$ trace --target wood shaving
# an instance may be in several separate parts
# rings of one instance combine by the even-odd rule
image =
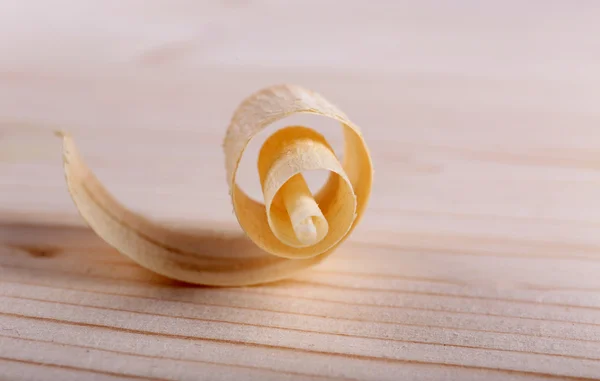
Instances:
[[[234,245],[225,237],[208,236],[204,234],[186,235],[157,224],[126,208],[110,194],[84,162],[76,147],[74,140],[68,133],[63,133],[63,158],[67,184],[72,198],[80,214],[91,228],[106,242],[144,267],[167,277],[190,283],[219,286],[239,286],[263,283],[284,279],[325,259],[348,237],[359,221],[366,207],[371,191],[373,173],[369,152],[359,129],[336,107],[317,93],[294,85],[277,85],[256,92],[241,103],[235,112],[226,133],[223,147],[229,188],[235,215],[243,230],[256,247],[250,249]],[[253,200],[236,184],[236,172],[245,149],[253,138],[268,125],[291,115],[302,113],[316,114],[337,120],[342,126],[345,142],[343,164],[339,162],[333,150],[322,135],[308,127],[294,126],[281,129],[268,138],[261,149],[258,160],[258,169],[264,197],[264,204]],[[322,189],[312,195],[301,173],[318,169],[328,169],[331,174]]]

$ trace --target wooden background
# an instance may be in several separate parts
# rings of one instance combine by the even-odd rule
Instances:
[[[537,380],[549,378],[600,379],[600,1],[297,1],[260,0],[196,1],[126,1],[22,0],[0,3],[0,380],[156,379],[184,380],[295,379],[427,380],[438,379]],[[266,85],[294,82],[323,93],[362,127],[373,154],[376,175],[373,196],[365,217],[349,241],[323,264],[288,281],[253,288],[221,289],[186,286],[149,273],[111,249],[85,227],[68,196],[61,168],[60,141],[51,135],[56,127],[72,132],[91,167],[122,202],[175,228],[208,225],[238,230],[228,197],[221,142],[233,110],[244,97]],[[247,159],[241,182],[258,198],[255,163]],[[335,143],[340,138],[326,121],[311,118],[294,121],[325,129]]]

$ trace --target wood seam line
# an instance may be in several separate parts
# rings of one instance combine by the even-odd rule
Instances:
[[[257,295],[263,295],[286,299],[301,299],[309,301],[316,301],[325,303],[338,304],[349,306],[365,307],[386,308],[405,310],[409,310],[424,311],[440,313],[465,315],[476,316],[486,316],[537,321],[562,323],[591,326],[600,326],[600,323],[594,323],[555,319],[533,317],[471,312],[465,311],[453,311],[438,309],[434,309],[423,307],[413,307],[389,305],[384,305],[369,303],[364,303],[346,302],[334,300],[314,298],[302,296],[285,294],[271,293],[260,291],[250,291],[246,289],[237,288],[235,289],[231,288],[229,289],[221,289],[218,291],[236,294],[250,293]],[[73,275],[85,278],[92,278],[144,285],[145,286],[151,285],[156,287],[167,288],[173,288],[170,285],[153,281],[117,278],[93,274],[83,274],[76,272],[67,271],[54,269],[50,270],[42,270],[44,271],[59,274]],[[1,266],[8,268],[30,270],[33,268],[22,266],[1,264]],[[42,269],[33,269],[37,271]]]
[[[259,344],[218,339],[213,339],[207,338],[201,339],[184,335],[166,334],[162,334],[137,330],[92,324],[65,321],[51,318],[41,317],[24,316],[16,314],[0,312],[1,315],[41,321],[48,321],[60,324],[86,327],[91,328],[98,328],[156,337],[164,337],[202,341],[208,341],[236,345],[285,350],[293,352],[309,353],[314,354],[363,360],[381,361],[391,363],[433,364],[443,366],[467,369],[476,369],[496,371],[517,374],[525,374],[559,378],[564,379],[564,377],[575,380],[593,380],[590,378],[583,378],[575,376],[566,376],[534,371],[527,371],[479,366],[471,366],[456,364],[450,364],[412,360],[393,359],[391,358],[329,352],[287,347],[265,344]]]
[[[314,331],[297,328],[288,328],[274,327],[256,324],[223,321],[215,319],[207,319],[188,317],[175,317],[168,315],[149,313],[127,310],[122,311],[138,315],[167,317],[175,319],[201,321],[205,322],[227,324],[260,328],[268,328],[296,332],[317,334],[344,337],[364,339],[376,341],[424,345],[438,347],[446,347],[493,351],[502,352],[530,354],[580,360],[600,361],[600,358],[576,356],[549,353],[486,347],[472,346],[467,345],[438,343],[422,341],[387,338],[381,338],[358,335]],[[73,303],[57,302],[50,302],[33,298],[25,298],[5,296],[2,297],[20,300],[26,300],[60,304],[104,311],[119,311],[118,309],[103,307],[98,307]],[[208,339],[212,338],[196,337],[201,340]],[[238,342],[245,344],[258,344],[247,342]],[[29,317],[32,315],[21,315],[24,317]],[[140,331],[143,332],[152,332],[150,331]],[[116,328],[121,327],[109,326]]]
[[[300,280],[291,278],[291,279],[284,281],[288,284],[303,284],[311,286],[344,290],[364,291],[378,293],[388,293],[410,295],[418,295],[433,296],[445,298],[490,301],[498,301],[510,303],[541,306],[549,306],[571,308],[586,309],[591,310],[600,311],[600,307],[576,305],[551,302],[539,302],[501,297],[464,295],[414,290],[405,290],[385,288],[359,287],[352,287],[309,280]],[[251,290],[262,290],[265,286],[254,286],[251,288],[244,288],[244,292],[248,292]],[[119,267],[129,267],[134,264],[122,264],[117,262],[108,264]],[[91,262],[103,265],[106,263],[100,261],[92,260]],[[0,266],[11,266],[0,263]],[[272,287],[277,289],[277,284]]]
[[[132,379],[142,380],[163,381],[171,381],[167,379],[151,378],[141,376],[122,374],[114,372],[98,370],[91,369],[65,365],[46,363],[28,360],[13,358],[6,357],[0,356],[0,360],[20,363],[38,366],[47,367],[57,368],[62,369],[89,373],[100,374],[117,377]]]
[[[257,308],[240,307],[218,304],[212,304],[196,303],[188,301],[181,301],[174,299],[165,299],[124,294],[83,290],[71,288],[48,286],[30,283],[8,281],[0,281],[0,284],[5,283],[11,283],[21,285],[29,285],[48,288],[52,289],[73,291],[85,293],[127,297],[158,301],[165,301],[196,306],[223,307],[225,308],[284,314],[322,318],[336,321],[340,320],[364,323],[381,324],[404,327],[433,328],[445,329],[457,331],[488,333],[528,337],[556,339],[567,341],[579,342],[600,343],[600,340],[582,339],[578,339],[547,335],[539,335],[524,333],[514,332],[494,331],[452,327],[435,325],[428,325],[366,320],[332,317],[321,315],[281,311]],[[199,318],[188,316],[181,316],[161,314],[155,314],[158,316],[162,316],[174,318],[185,318],[236,324],[238,322]],[[28,299],[52,303],[58,303],[71,304],[71,303],[58,301],[0,294],[0,296],[19,299]],[[112,309],[117,311],[130,312],[137,312],[152,315],[155,313],[131,310],[123,310],[115,308],[101,307],[79,304],[72,305]],[[285,327],[273,326],[263,326],[265,327],[285,329]],[[331,333],[323,331],[307,331],[315,333]]]
[[[295,372],[281,371],[270,368],[252,366],[229,363],[221,363],[203,360],[187,359],[183,359],[174,357],[170,357],[147,355],[132,352],[128,352],[110,349],[94,347],[92,346],[58,342],[54,341],[28,338],[17,336],[6,335],[0,334],[0,337],[10,338],[24,341],[44,343],[76,348],[87,349],[102,352],[112,353],[122,355],[145,358],[156,360],[164,360],[213,365],[224,367],[233,367],[243,369],[249,369],[276,373],[295,376],[306,376],[326,379],[343,380],[349,380],[351,379],[325,376],[314,374]]]

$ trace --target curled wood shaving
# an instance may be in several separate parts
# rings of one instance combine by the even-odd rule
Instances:
[[[286,278],[323,260],[348,236],[357,224],[367,204],[372,184],[372,165],[368,150],[359,129],[343,113],[317,93],[293,85],[278,85],[258,91],[242,102],[235,112],[227,131],[223,147],[225,155],[227,176],[234,212],[243,230],[254,243],[255,247],[241,246],[237,239],[204,234],[188,235],[167,228],[151,221],[123,206],[108,192],[84,162],[71,135],[63,133],[63,158],[67,184],[73,200],[81,215],[92,229],[109,244],[144,267],[168,277],[191,283],[220,286],[239,286],[270,282]],[[311,129],[299,126],[285,128],[274,133],[263,145],[258,160],[258,168],[264,196],[264,204],[255,201],[246,195],[236,183],[236,172],[244,151],[252,138],[271,123],[297,113],[311,113],[335,119],[342,124],[345,141],[344,164],[339,163],[332,149],[322,135]],[[302,175],[302,171],[328,169],[331,174],[322,189],[313,196]]]

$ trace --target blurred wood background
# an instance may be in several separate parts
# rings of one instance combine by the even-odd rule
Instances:
[[[595,1],[370,1],[140,1],[21,0],[0,2],[0,380],[152,379],[185,380],[294,379],[428,380],[439,379],[536,380],[550,378],[599,379],[600,370],[600,3]],[[122,202],[174,228],[208,226],[237,229],[227,192],[221,142],[233,110],[244,97],[266,85],[293,82],[323,93],[362,127],[372,152],[376,172],[374,193],[365,217],[351,238],[329,260],[289,281],[253,288],[221,289],[186,286],[154,275],[112,250],[84,226],[68,196],[61,168],[60,141],[51,134],[57,127],[72,132],[91,167]],[[241,181],[249,193],[260,197],[252,158],[246,160]],[[327,131],[335,143],[339,138],[325,120],[296,120]]]

